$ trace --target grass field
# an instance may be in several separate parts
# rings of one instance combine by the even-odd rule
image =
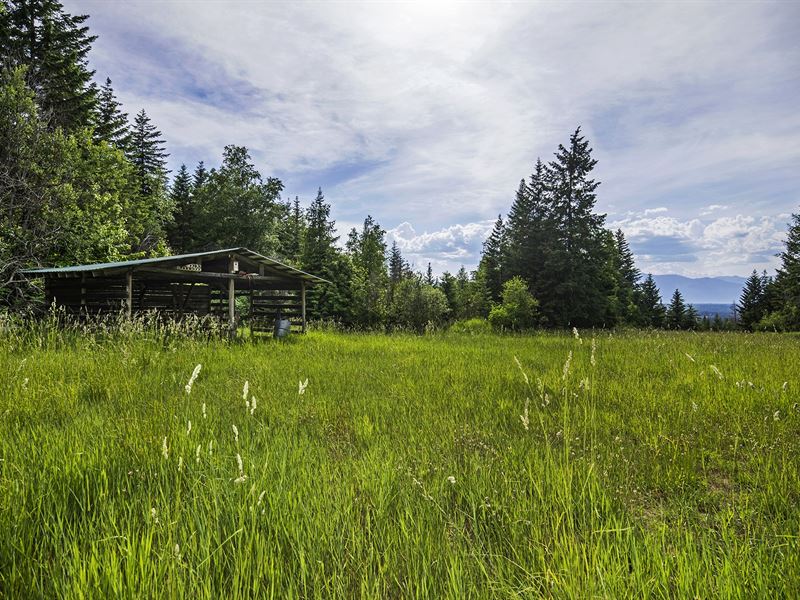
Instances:
[[[80,336],[43,327],[37,330],[7,330],[0,339],[0,597],[368,598],[587,597],[798,597],[800,590],[800,337],[786,335],[662,333],[596,333],[520,336],[437,334],[423,337],[314,333],[287,342],[233,343],[144,334]],[[188,394],[186,387],[196,365],[203,365]]]

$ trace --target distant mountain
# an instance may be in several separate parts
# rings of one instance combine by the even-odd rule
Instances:
[[[679,289],[687,303],[698,304],[715,304],[730,305],[739,300],[746,278],[734,276],[726,276],[693,278],[672,274],[653,275],[661,293],[664,305],[668,303],[675,289]]]

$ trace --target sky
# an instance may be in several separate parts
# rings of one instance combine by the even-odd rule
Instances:
[[[144,108],[166,138],[173,172],[180,164],[218,166],[225,144],[246,145],[260,173],[283,180],[285,196],[308,204],[321,186],[343,238],[370,213],[419,271],[431,263],[435,272],[475,269],[483,242],[499,214],[506,216],[521,178],[529,176],[538,157],[547,162],[579,125],[591,144],[599,182],[597,210],[606,214],[607,226],[624,230],[642,271],[696,276],[739,275],[776,267],[790,214],[800,209],[800,2],[630,3],[602,2],[346,2],[128,1],[65,0],[68,12],[88,14],[91,32],[99,36],[89,59],[99,81],[108,77],[130,116]]]

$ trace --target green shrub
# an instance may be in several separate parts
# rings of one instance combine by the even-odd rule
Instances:
[[[489,321],[492,327],[499,329],[524,330],[535,326],[539,318],[538,309],[538,302],[528,290],[526,282],[521,277],[515,277],[504,283],[502,297],[502,304],[493,306],[489,315]]]

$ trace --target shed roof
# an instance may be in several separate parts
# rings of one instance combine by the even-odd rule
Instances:
[[[30,276],[41,276],[52,275],[60,277],[66,277],[90,274],[94,276],[113,275],[137,269],[137,267],[153,268],[164,267],[173,267],[185,264],[192,259],[205,258],[215,258],[232,255],[242,257],[265,267],[273,273],[284,275],[289,279],[303,280],[309,283],[331,283],[324,279],[287,265],[276,260],[242,247],[211,251],[144,259],[49,268],[27,269],[20,272]]]

